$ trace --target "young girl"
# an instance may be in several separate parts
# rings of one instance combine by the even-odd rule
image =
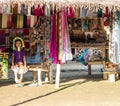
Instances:
[[[24,48],[24,44],[23,40],[19,37],[15,37],[17,38],[14,38],[13,42],[13,46],[12,61],[12,65],[11,69],[14,71],[15,81],[17,83],[17,87],[21,87],[24,85],[21,84],[23,80],[23,74],[27,71],[26,68],[26,60]],[[18,74],[20,74],[20,78],[18,78]]]

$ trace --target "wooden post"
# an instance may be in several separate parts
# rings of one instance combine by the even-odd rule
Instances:
[[[53,81],[53,74],[52,63],[49,68],[49,74],[50,82],[52,85]]]
[[[61,68],[60,64],[57,64],[56,75],[55,88],[59,88],[60,78],[60,66]]]
[[[88,64],[88,75],[91,75],[91,64]]]
[[[42,81],[41,74],[41,69],[39,68],[37,68],[38,76],[38,85],[42,85]]]

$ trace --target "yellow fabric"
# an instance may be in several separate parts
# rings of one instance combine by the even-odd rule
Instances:
[[[2,28],[7,28],[7,14],[2,14]]]

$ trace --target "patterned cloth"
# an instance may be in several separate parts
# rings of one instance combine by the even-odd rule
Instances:
[[[120,28],[119,30],[120,26],[120,12],[117,12],[117,18],[119,19],[113,19],[112,22],[112,29],[109,39],[109,57],[110,61],[114,63],[115,64],[119,64],[120,62],[120,44],[119,46],[120,42],[120,30],[119,32]]]

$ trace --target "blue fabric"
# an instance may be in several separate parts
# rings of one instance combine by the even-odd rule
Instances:
[[[85,65],[87,65],[87,64],[84,59],[84,58],[87,54],[88,52],[88,48],[85,48],[82,54],[77,58],[75,59]]]

